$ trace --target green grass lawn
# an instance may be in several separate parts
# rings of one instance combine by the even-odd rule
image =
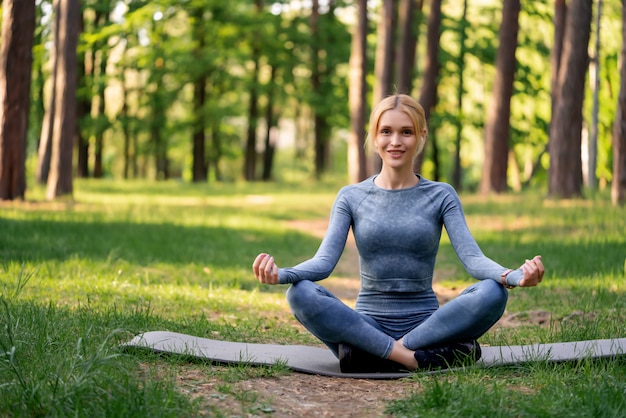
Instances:
[[[314,254],[320,238],[288,227],[287,221],[326,219],[339,184],[203,184],[95,181],[76,181],[74,202],[52,203],[42,201],[43,190],[29,190],[28,202],[0,203],[0,416],[192,416],[201,414],[201,403],[182,393],[176,384],[176,372],[188,359],[155,357],[145,353],[125,354],[115,347],[141,331],[168,330],[214,338],[260,342],[318,344],[291,319],[281,286],[262,286],[255,281],[250,266],[257,252],[272,252],[281,266],[292,265]],[[551,201],[536,193],[495,197],[462,196],[469,224],[484,252],[502,264],[517,268],[526,258],[542,253],[547,272],[540,288],[512,290],[506,314],[518,314],[521,326],[493,329],[480,340],[482,344],[511,344],[566,341],[596,338],[625,337],[626,209],[611,207],[606,199]],[[626,416],[626,362],[601,360],[559,365],[536,364],[488,370],[474,369],[435,376],[414,376],[421,383],[413,395],[389,403],[387,413],[402,416]],[[453,288],[470,284],[444,234],[437,269],[445,274],[440,283]],[[287,373],[283,368],[249,368],[214,368],[228,392],[228,381]],[[539,311],[549,318],[544,324],[532,320]],[[209,414],[228,417],[229,411],[211,410]]]

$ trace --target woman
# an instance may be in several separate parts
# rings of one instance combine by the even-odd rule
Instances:
[[[335,353],[344,372],[366,372],[405,369],[412,370],[448,367],[461,361],[476,360],[480,357],[480,345],[475,341],[497,322],[504,312],[508,296],[507,288],[536,286],[542,280],[544,269],[540,255],[528,260],[516,270],[510,270],[484,256],[468,229],[460,201],[454,189],[449,184],[430,181],[413,172],[413,160],[424,148],[427,130],[423,108],[408,95],[394,95],[384,99],[373,109],[369,123],[369,137],[382,160],[381,172],[358,184],[346,186],[339,191],[331,212],[328,230],[314,257],[291,268],[279,268],[271,254],[260,253],[253,262],[253,271],[259,282],[271,284],[292,284],[287,292],[287,299],[296,318]],[[433,273],[443,225],[452,245],[468,273],[478,280],[453,300],[439,308],[432,286]],[[331,274],[343,251],[351,227],[360,256],[361,287],[354,310],[344,304],[327,290],[315,283]]]

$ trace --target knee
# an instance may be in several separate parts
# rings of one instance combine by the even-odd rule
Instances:
[[[292,313],[300,323],[306,323],[310,317],[315,317],[319,312],[320,304],[316,295],[316,289],[318,286],[309,281],[301,281],[293,284],[287,289],[286,298]]]
[[[503,313],[508,300],[508,291],[500,284],[492,280],[484,280],[474,284],[465,290],[463,293],[468,295],[468,296],[473,294],[483,311],[488,312],[498,312]]]
[[[501,315],[504,311],[508,300],[508,291],[500,284],[492,280],[485,280],[482,282],[485,294],[484,301],[493,311],[500,312]]]
[[[315,285],[309,281],[301,281],[293,284],[287,289],[286,296],[287,301],[291,308],[297,307],[302,305],[304,301],[310,300],[310,293]]]

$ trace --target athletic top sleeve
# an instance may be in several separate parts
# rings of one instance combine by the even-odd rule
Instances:
[[[293,267],[279,269],[279,283],[294,283],[301,280],[317,281],[326,278],[332,273],[344,250],[348,234],[352,227],[359,254],[361,285],[362,289],[378,292],[419,292],[431,288],[434,269],[442,231],[444,226],[455,251],[468,274],[479,280],[491,279],[500,282],[500,276],[506,269],[483,254],[468,228],[460,200],[456,192],[449,184],[432,181],[422,178],[415,187],[397,190],[385,190],[375,185],[373,176],[360,183],[344,187],[339,192],[332,207],[328,228],[319,248],[313,257]],[[517,284],[522,277],[522,272],[520,268],[508,274],[508,283]]]

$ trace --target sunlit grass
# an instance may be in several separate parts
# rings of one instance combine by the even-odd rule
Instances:
[[[288,221],[326,219],[339,184],[196,184],[77,180],[73,201],[45,202],[40,188],[34,187],[26,202],[1,203],[0,212],[0,391],[3,398],[0,413],[16,409],[19,415],[36,415],[99,414],[104,405],[87,401],[105,391],[113,393],[129,416],[170,416],[194,415],[194,404],[180,397],[167,372],[180,366],[182,360],[157,358],[145,354],[121,355],[114,347],[139,332],[162,329],[209,337],[240,341],[319,344],[293,320],[284,297],[285,286],[261,286],[252,275],[250,265],[258,252],[270,251],[284,267],[311,257],[319,244],[319,231],[292,230]],[[513,269],[535,254],[542,254],[547,270],[543,284],[536,288],[511,290],[506,315],[515,315],[519,323],[514,327],[495,327],[480,340],[484,344],[514,344],[624,337],[626,277],[626,210],[610,206],[607,198],[561,201],[546,200],[539,192],[490,197],[462,196],[469,225],[485,254]],[[411,398],[391,406],[392,413],[428,407],[432,416],[481,415],[478,404],[493,406],[490,402],[474,402],[474,409],[466,409],[450,399],[486,399],[505,395],[499,387],[522,387],[525,393],[515,397],[518,406],[503,409],[515,415],[537,416],[529,411],[563,412],[557,409],[540,409],[534,388],[560,380],[568,382],[582,370],[589,375],[574,390],[582,390],[602,374],[611,376],[616,385],[595,387],[593,394],[611,396],[624,382],[624,365],[599,363],[579,368],[552,368],[529,366],[522,369],[482,371],[450,376],[463,384],[435,382],[425,386],[426,398]],[[444,234],[437,266],[439,284],[459,289],[471,283]],[[111,387],[122,387],[145,398],[145,404],[137,405]],[[556,385],[550,396],[563,400],[569,396],[564,385]],[[158,374],[162,384],[146,385],[147,377]],[[483,381],[496,382],[482,393],[478,389]],[[65,405],[66,399],[80,400],[74,407]],[[535,320],[539,312],[548,319],[540,323]],[[89,376],[109,382],[95,385]],[[86,365],[93,365],[96,371],[83,372]],[[624,412],[618,401],[609,406]],[[255,374],[246,371],[242,375],[252,379]]]

